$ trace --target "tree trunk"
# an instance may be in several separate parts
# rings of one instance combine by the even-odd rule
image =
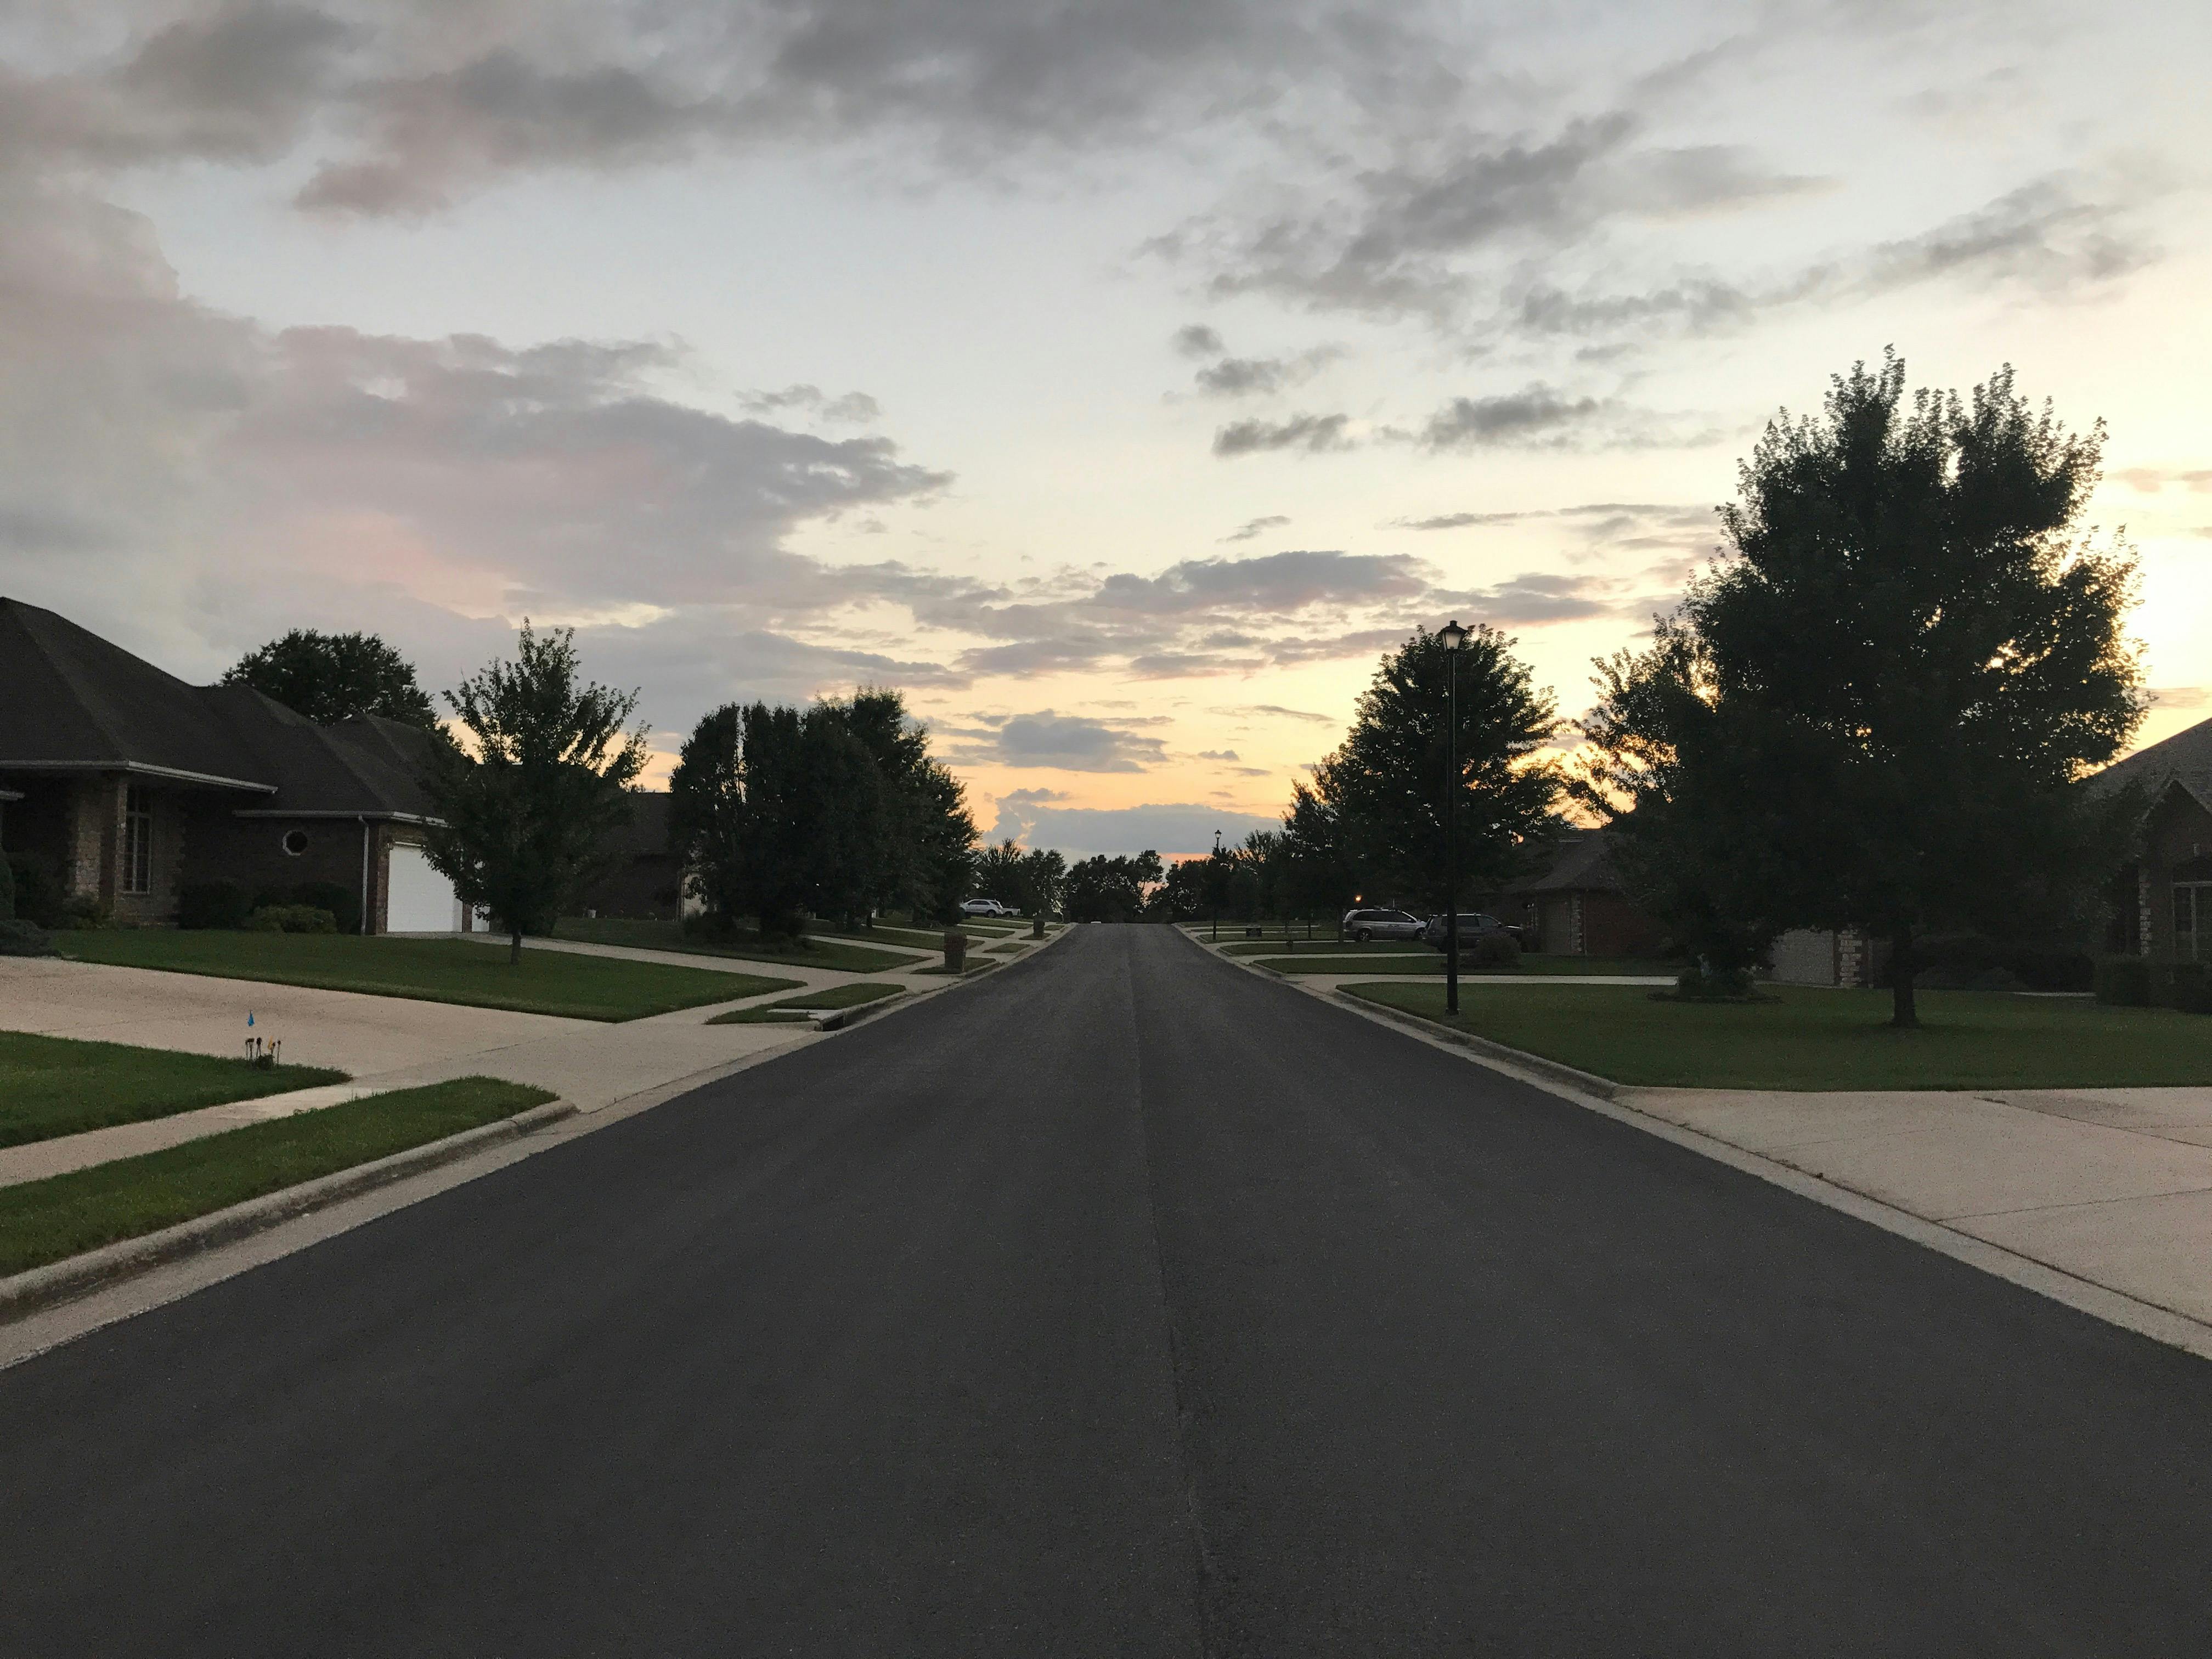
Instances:
[[[519,927],[511,931],[510,944],[510,966],[519,966],[521,958],[522,943],[522,934]]]
[[[1914,981],[1917,973],[1917,963],[1913,950],[1914,939],[1911,929],[1908,925],[1899,925],[1892,933],[1892,955],[1890,963],[1893,999],[1892,1026],[1898,1029],[1915,1029],[1918,1027]]]

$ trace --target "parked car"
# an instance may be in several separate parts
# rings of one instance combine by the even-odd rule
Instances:
[[[963,915],[973,917],[1007,918],[1015,915],[1012,911],[998,901],[988,898],[972,898],[961,903],[959,908]]]
[[[1462,948],[1482,934],[1503,934],[1514,939],[1516,945],[1523,944],[1519,928],[1502,922],[1495,917],[1486,913],[1459,913],[1459,934]],[[1442,950],[1446,944],[1448,915],[1439,915],[1430,918],[1420,936],[1425,943]]]
[[[1421,919],[1402,910],[1376,908],[1363,908],[1347,911],[1341,924],[1343,933],[1356,942],[1364,943],[1376,939],[1419,940],[1425,927]]]

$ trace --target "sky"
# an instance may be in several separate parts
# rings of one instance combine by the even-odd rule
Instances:
[[[899,686],[968,787],[980,826],[1071,852],[1194,852],[1273,822],[1305,767],[1334,745],[1380,652],[1449,617],[1503,629],[1568,716],[1589,706],[1590,660],[1637,642],[1719,541],[1715,513],[1768,419],[1817,409],[1831,375],[1893,347],[1917,385],[1965,388],[2010,362],[2023,392],[2109,434],[2096,532],[2139,552],[2151,741],[2212,714],[2212,341],[2203,297],[2212,289],[2212,7],[1890,3],[1334,6],[1284,0],[679,0],[258,4],[0,2],[0,593],[49,607],[195,681],[290,627],[373,629],[408,653],[434,691],[510,649],[518,623],[573,626],[590,677],[637,691],[662,760],[711,707]]]

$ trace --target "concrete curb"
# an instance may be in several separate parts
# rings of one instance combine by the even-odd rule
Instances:
[[[1615,1100],[1622,1086],[1613,1080],[1478,1036],[1459,1031],[1420,1016],[1364,998],[1340,986],[1333,995],[1357,1008],[1437,1040],[1470,1049],[1524,1072],[1533,1073],[1607,1101]]]
[[[290,1187],[137,1238],[125,1240],[0,1279],[0,1325],[59,1303],[70,1301],[186,1256],[267,1230],[281,1223],[430,1169],[460,1160],[490,1145],[519,1138],[577,1114],[574,1104],[556,1100],[502,1120]]]

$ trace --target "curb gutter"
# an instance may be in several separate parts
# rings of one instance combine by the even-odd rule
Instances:
[[[487,1146],[526,1135],[577,1114],[570,1103],[556,1100],[501,1120],[266,1194],[155,1232],[122,1241],[0,1279],[0,1323],[8,1323],[58,1303],[65,1302],[190,1255],[266,1230],[286,1221],[428,1170],[458,1161]]]
[[[1456,1030],[1417,1015],[1355,995],[1348,989],[1339,987],[1334,995],[1361,1011],[1407,1027],[1438,1041],[1466,1048],[1524,1071],[1533,1073],[1607,1101],[1615,1100],[1622,1086],[1613,1080],[1484,1037]]]

